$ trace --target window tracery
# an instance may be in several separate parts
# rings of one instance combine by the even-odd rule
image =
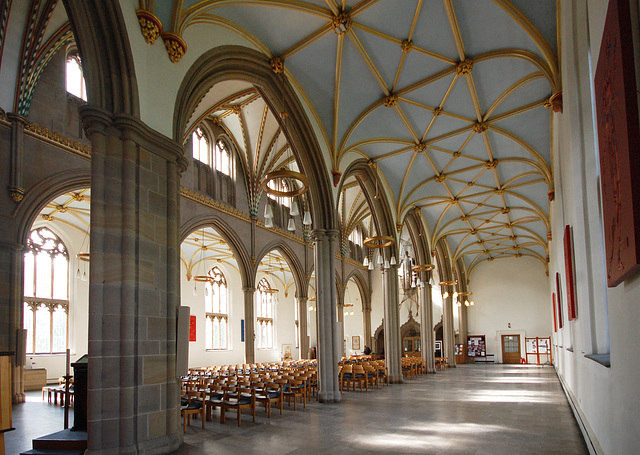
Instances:
[[[208,275],[212,281],[206,283],[207,292],[205,293],[206,331],[206,349],[211,350],[224,350],[228,349],[228,309],[227,286],[226,278],[219,268],[216,266],[209,271]]]

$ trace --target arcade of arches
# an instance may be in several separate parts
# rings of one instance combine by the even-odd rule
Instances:
[[[446,358],[450,366],[482,360],[529,362],[527,337],[551,337],[549,361],[556,370],[592,454],[635,453],[639,444],[640,403],[635,385],[637,374],[638,279],[623,262],[607,286],[607,201],[601,198],[597,118],[596,73],[602,62],[600,47],[622,34],[624,60],[625,84],[640,78],[638,0],[594,1],[540,0],[419,0],[402,2],[361,0],[276,0],[271,2],[142,0],[0,0],[0,179],[0,350],[22,353],[12,359],[12,399],[24,401],[24,370],[37,364],[52,381],[64,373],[67,348],[73,359],[89,354],[88,443],[90,453],[155,453],[174,450],[181,445],[177,325],[179,307],[188,307],[195,318],[196,340],[189,343],[189,367],[318,358],[319,402],[339,403],[338,359],[370,350],[385,357],[391,383],[402,383],[401,356],[419,356],[434,375],[437,357]],[[638,103],[629,101],[627,126],[617,131],[638,132]],[[607,14],[623,18],[615,26]]]

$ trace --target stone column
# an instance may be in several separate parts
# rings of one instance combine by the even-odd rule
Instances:
[[[298,313],[299,321],[298,319],[299,342],[299,359],[309,359],[309,346],[308,323],[309,312],[307,308],[307,297],[303,297],[298,299]]]
[[[427,368],[427,373],[435,373],[435,335],[433,329],[432,289],[432,287],[428,280],[422,282],[418,288],[418,298],[420,306],[421,332],[422,359]]]
[[[468,332],[468,324],[467,313],[468,315],[467,308],[463,302],[459,308],[460,342],[463,346],[463,350],[465,362],[466,363],[467,342]]]
[[[243,287],[244,303],[244,316],[245,362],[249,364],[255,363],[255,309],[254,300],[255,288],[251,287]]]
[[[448,365],[451,367],[455,367],[454,331],[453,322],[453,308],[452,310],[453,300],[450,294],[446,299],[443,299],[443,355],[448,358]]]
[[[403,383],[403,378],[401,364],[402,347],[400,337],[399,311],[398,304],[398,280],[396,266],[391,266],[387,269],[382,268],[382,275],[384,306],[384,329],[385,351],[385,360],[390,383]]]
[[[88,454],[169,452],[177,449],[183,440],[179,424],[179,384],[176,375],[176,328],[179,299],[179,247],[178,222],[179,172],[186,168],[182,146],[152,130],[134,117],[124,114],[114,115],[100,108],[85,105],[80,112],[92,146],[91,177],[91,258],[89,304]]]
[[[363,319],[364,337],[363,343],[373,349],[371,341],[371,309],[369,308],[363,307]],[[364,345],[363,348],[364,350]]]
[[[318,362],[319,402],[341,402],[338,373],[338,362],[341,356],[343,342],[337,321],[337,313],[335,275],[335,259],[336,239],[338,234],[337,230],[314,229],[311,234],[315,244],[314,253],[316,282],[317,326],[318,350],[317,354]]]
[[[24,139],[24,127],[28,122],[26,118],[14,113],[8,113],[7,117],[11,122],[11,140],[10,163],[10,182],[8,189],[11,199],[16,203],[21,202],[24,196],[24,189],[22,185],[23,161]]]

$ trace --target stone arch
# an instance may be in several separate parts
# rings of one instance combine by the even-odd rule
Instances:
[[[107,0],[98,8],[95,3],[82,0],[63,0],[83,63],[83,68],[87,89],[87,98],[92,105],[116,114],[127,114],[139,118],[140,110],[135,68],[129,43],[127,29],[118,0]]]
[[[338,188],[338,195],[342,190],[342,186],[349,176],[354,176],[362,189],[370,209],[376,230],[378,235],[386,235],[397,239],[393,212],[389,203],[386,197],[375,198],[376,190],[376,180],[380,188],[382,185],[377,174],[369,161],[363,159],[359,159],[351,163],[345,171]],[[397,249],[397,245],[392,247],[394,253]],[[337,210],[338,198],[335,209]]]
[[[379,326],[377,328],[374,333],[373,338],[374,339],[376,344],[375,347],[374,352],[378,353],[379,354],[384,352],[384,319]]]
[[[184,223],[180,229],[180,245],[190,233],[198,229],[206,227],[211,227],[223,237],[229,246],[233,253],[235,258],[238,263],[243,287],[251,287],[255,284],[251,281],[253,265],[245,247],[242,241],[223,219],[216,215],[208,214],[195,217]]]
[[[305,278],[303,267],[296,254],[288,244],[281,240],[275,240],[264,246],[258,253],[256,257],[256,260],[251,269],[251,276],[250,287],[255,287],[256,285],[255,281],[260,261],[272,250],[278,250],[283,256],[291,270],[296,287],[294,295],[296,295],[300,298],[304,298],[307,294],[308,290],[303,287],[303,283],[309,283]]]
[[[367,282],[360,271],[355,269],[350,272],[345,279],[344,283],[346,287],[349,280],[353,279],[357,286],[359,290],[362,300],[363,310],[371,309],[371,293]]]
[[[405,337],[411,330],[415,331],[419,333],[421,332],[421,324],[412,317],[400,327],[401,339]]]
[[[91,184],[90,169],[74,169],[72,170],[64,171],[44,179],[27,192],[15,211],[16,219],[20,220],[17,229],[15,241],[19,244],[23,245],[36,218],[43,208],[52,200],[63,193],[79,189],[90,188]]]
[[[284,131],[302,170],[310,180],[310,192],[311,210],[315,228],[333,229],[336,224],[336,213],[331,203],[333,194],[325,161],[311,124],[292,86],[287,81],[283,84],[282,79],[271,67],[268,57],[257,51],[242,46],[226,45],[211,50],[200,56],[188,71],[177,94],[173,123],[174,139],[180,143],[190,116],[202,98],[216,83],[226,80],[241,80],[254,84],[273,112],[281,112],[283,99],[286,104],[289,119]]]

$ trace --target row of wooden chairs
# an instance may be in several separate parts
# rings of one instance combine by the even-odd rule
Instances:
[[[192,415],[201,415],[203,429],[205,420],[211,420],[212,410],[216,407],[220,409],[220,422],[225,424],[226,416],[226,411],[235,409],[237,413],[238,425],[241,425],[242,409],[250,409],[255,423],[255,409],[257,404],[263,404],[268,417],[271,418],[271,410],[273,405],[278,406],[282,415],[283,409],[283,403],[286,399],[289,408],[293,400],[293,407],[295,411],[299,400],[305,408],[309,397],[317,394],[317,370],[310,368],[281,373],[273,372],[254,373],[250,375],[241,377],[233,377],[203,378],[196,380],[190,378],[183,381],[183,394],[182,411],[184,432],[189,423]]]
[[[46,392],[48,402],[51,403],[53,398],[53,402],[56,406],[59,400],[60,406],[64,406],[65,397],[66,393],[65,380],[63,376],[58,379],[58,385],[51,385],[42,387],[42,396],[44,401]],[[74,392],[73,378],[70,378],[69,397],[70,404],[73,404]]]
[[[268,371],[282,371],[299,369],[304,368],[317,367],[317,360],[298,360],[294,361],[284,361],[265,363],[244,364],[230,365],[221,365],[204,367],[190,368],[188,376],[197,378],[202,377],[233,376],[242,376]]]
[[[369,386],[378,388],[379,384],[388,385],[388,379],[387,370],[383,359],[376,361],[369,361],[357,363],[344,363],[340,365],[339,374],[339,380],[341,393],[346,385],[346,392],[350,391],[351,386],[353,383],[353,391],[357,383],[361,393],[363,390],[363,384],[366,391],[369,391]]]

